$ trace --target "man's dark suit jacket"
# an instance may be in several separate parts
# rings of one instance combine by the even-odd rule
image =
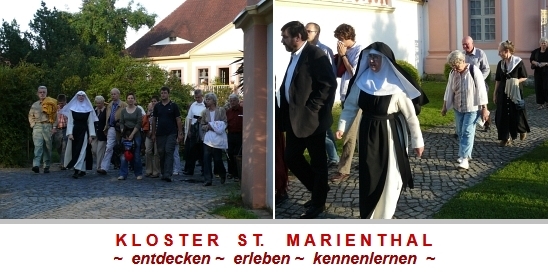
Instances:
[[[281,127],[284,131],[288,131],[290,126],[296,137],[303,138],[318,134],[325,134],[326,130],[333,124],[332,110],[337,86],[336,77],[333,71],[332,66],[328,58],[321,49],[307,42],[302,51],[296,66],[294,72],[289,89],[289,100],[286,99],[285,93],[285,75],[283,81],[280,86],[280,106],[278,110],[277,122],[281,122]]]

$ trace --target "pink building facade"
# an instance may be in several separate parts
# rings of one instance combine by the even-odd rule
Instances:
[[[430,0],[424,5],[426,17],[427,49],[424,65],[424,72],[430,74],[442,74],[447,55],[453,50],[462,49],[461,41],[463,37],[472,36],[475,46],[485,51],[488,58],[492,73],[494,73],[496,65],[500,59],[498,55],[498,45],[501,41],[510,40],[516,45],[515,55],[527,60],[526,67],[530,67],[528,62],[531,51],[539,47],[539,40],[541,36],[541,9],[545,9],[546,0],[459,0],[434,1]]]

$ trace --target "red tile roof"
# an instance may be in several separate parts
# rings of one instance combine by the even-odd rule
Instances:
[[[230,23],[246,6],[247,0],[187,0],[147,33],[126,50],[131,56],[136,58],[147,57],[176,56],[187,53],[190,50]],[[193,42],[188,44],[179,44],[155,46],[152,45],[171,36],[175,36]]]

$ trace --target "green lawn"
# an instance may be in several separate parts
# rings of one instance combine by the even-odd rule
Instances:
[[[446,204],[442,208],[434,217],[438,219],[533,219],[548,219],[548,177],[548,162],[546,156],[548,152],[548,141],[536,148],[536,149],[511,162],[505,167],[488,176],[483,182],[460,192]]]

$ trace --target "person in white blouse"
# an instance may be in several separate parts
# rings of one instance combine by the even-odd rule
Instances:
[[[396,62],[392,50],[385,44],[381,42],[375,42],[362,51],[356,72],[349,84],[349,89],[344,108],[341,114],[336,135],[340,140],[344,133],[349,130],[360,108],[363,112],[359,128],[359,205],[361,219],[391,219],[395,213],[396,207],[401,191],[407,187],[414,187],[407,149],[408,145],[408,128],[411,136],[411,146],[420,158],[424,150],[424,142],[416,112],[412,99],[418,98],[421,94],[420,89],[413,80],[409,80],[409,75],[402,70]]]
[[[457,162],[459,163],[458,168],[466,170],[470,167],[468,161],[472,156],[472,152],[475,134],[476,123],[480,116],[483,121],[489,120],[489,111],[487,110],[488,98],[485,84],[480,69],[476,66],[465,62],[465,56],[461,51],[455,50],[448,55],[447,60],[448,64],[452,66],[444,97],[444,103],[440,115],[445,116],[448,109],[453,108],[455,116],[456,131],[459,139],[459,149]]]

